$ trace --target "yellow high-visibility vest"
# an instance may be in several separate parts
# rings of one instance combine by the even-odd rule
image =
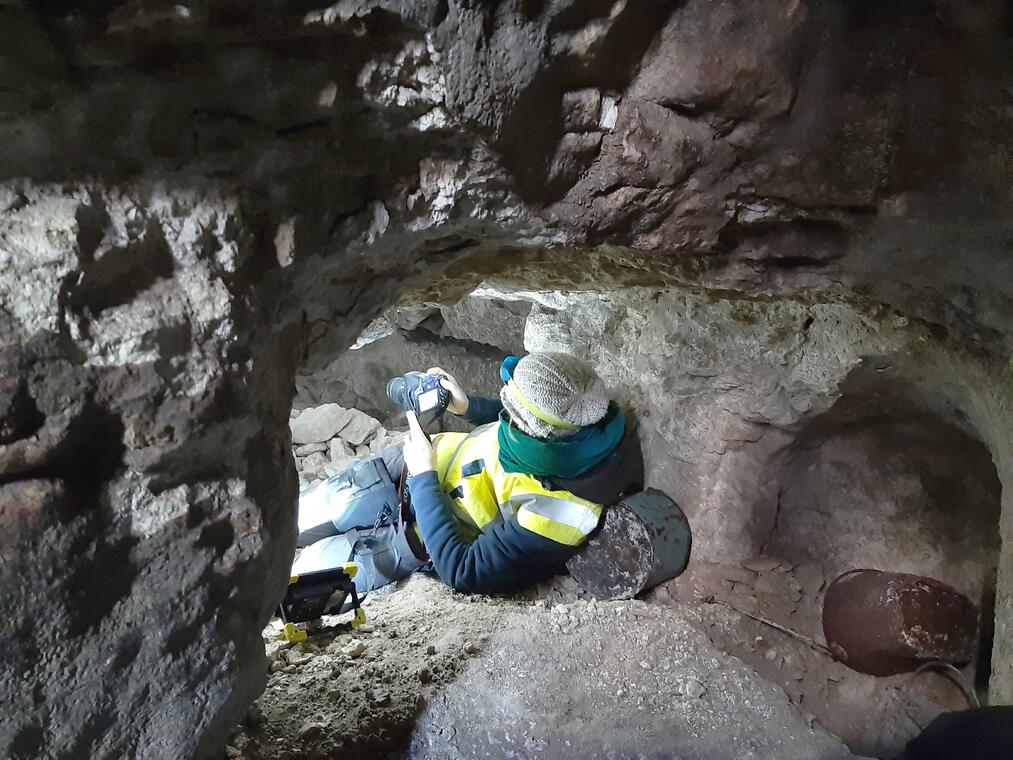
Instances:
[[[579,497],[568,491],[547,489],[535,476],[505,471],[499,461],[498,421],[477,428],[470,433],[443,433],[432,437],[437,461],[436,468],[443,490],[448,493],[461,518],[480,529],[496,520],[516,519],[520,526],[554,541],[569,546],[579,546],[597,526],[604,506]]]

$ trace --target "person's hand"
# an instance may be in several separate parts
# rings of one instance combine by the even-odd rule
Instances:
[[[467,394],[462,387],[454,377],[444,370],[438,367],[433,367],[428,370],[426,374],[437,375],[441,377],[441,386],[451,393],[452,399],[448,406],[448,410],[456,415],[462,415],[467,412],[469,405],[469,399]]]
[[[414,411],[408,411],[406,414],[409,426],[409,434],[403,445],[403,456],[409,475],[415,476],[435,469],[435,454],[431,443],[425,434]]]

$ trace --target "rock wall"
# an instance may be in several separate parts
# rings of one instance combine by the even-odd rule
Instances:
[[[588,354],[643,412],[656,464],[651,476],[693,511],[701,537],[745,550],[769,500],[755,450],[777,451],[784,427],[830,407],[848,373],[872,357],[887,356],[916,394],[987,443],[1005,485],[993,697],[1013,699],[1013,426],[1009,424],[1013,278],[1008,248],[1010,193],[1007,3],[765,3],[537,1],[343,0],[331,6],[212,2],[160,6],[102,0],[84,5],[7,1],[0,6],[0,521],[3,525],[0,670],[3,698],[23,707],[0,718],[0,754],[12,757],[194,757],[212,754],[264,680],[259,629],[282,591],[293,542],[295,481],[286,426],[297,367],[308,373],[330,364],[404,288],[424,302],[454,303],[485,279],[502,278],[506,289],[603,290],[530,315],[527,346],[569,346]],[[725,513],[748,486],[752,512]]]
[[[352,348],[324,367],[297,375],[295,408],[335,401],[367,412],[392,427],[405,427],[404,417],[386,395],[386,385],[390,379],[407,371],[438,367],[467,382],[469,392],[488,397],[497,397],[501,385],[499,368],[505,355],[523,353],[523,336],[531,301],[510,294],[486,293],[479,290],[452,304],[437,305],[402,305],[393,307],[366,329]],[[450,414],[441,419],[442,429],[467,429]]]
[[[945,568],[950,580],[978,600],[991,586],[995,530],[1006,540],[1010,489],[1006,461],[1010,454],[1005,410],[1013,403],[1010,361],[980,345],[939,339],[935,326],[908,318],[891,307],[853,300],[817,300],[717,298],[706,292],[625,288],[612,293],[546,293],[551,309],[533,308],[524,339],[529,350],[566,350],[589,358],[622,399],[638,410],[649,485],[663,489],[682,505],[694,530],[694,561],[727,562],[747,560],[772,547],[782,510],[788,520],[792,493],[785,485],[797,447],[813,424],[829,417],[833,424],[875,432],[875,423],[894,418],[900,425],[928,425],[932,447],[941,447],[953,460],[925,469],[917,482],[923,496],[892,500],[890,510],[918,503],[929,510],[940,499],[937,515],[910,516],[907,531],[932,531],[932,519],[941,520],[952,540],[925,538],[925,554],[890,561],[926,573]],[[992,699],[1000,703],[1008,698],[1009,552],[1007,543],[1001,551],[991,687]],[[904,530],[883,513],[884,526],[870,523],[862,534],[869,545],[841,556],[823,556],[828,572],[883,560],[873,549],[877,539],[896,549],[904,545]],[[898,478],[920,447],[908,446],[875,463]],[[890,501],[896,481],[874,481],[869,499]],[[827,495],[819,508],[848,503],[847,494]],[[818,530],[830,530],[834,516],[819,516]],[[959,483],[965,476],[981,480],[961,490]],[[1003,515],[996,520],[1000,483]],[[852,518],[874,519],[855,509]],[[979,539],[967,539],[967,531],[978,530]],[[947,482],[947,467],[957,469]],[[805,518],[796,515],[795,530]],[[947,432],[951,425],[965,434]],[[832,489],[831,480],[817,486]]]
[[[255,633],[283,586],[271,571],[283,562],[293,529],[287,515],[258,508],[291,491],[295,481],[284,445],[284,393],[246,394],[249,382],[280,387],[264,370],[265,357],[291,373],[297,356],[268,331],[254,332],[259,319],[249,303],[249,288],[234,278],[248,241],[235,200],[212,190],[169,193],[157,186],[117,191],[84,185],[22,187],[2,223],[3,377],[3,443],[0,447],[3,613],[5,617],[0,680],[9,694],[30,694],[38,708],[4,718],[5,754],[11,757],[157,755],[162,747],[194,748],[206,732],[221,731],[263,684],[261,675],[244,667],[262,647]]]
[[[313,405],[334,399],[345,405],[364,410],[391,428],[406,429],[406,420],[402,412],[386,395],[386,387],[389,380],[410,370],[423,371],[431,367],[440,367],[455,377],[468,378],[475,392],[488,395],[497,392],[498,369],[503,355],[484,346],[472,346],[437,338],[423,331],[398,332],[355,351],[349,351],[329,365],[296,380],[296,406]],[[450,415],[443,417],[444,429],[465,430]]]

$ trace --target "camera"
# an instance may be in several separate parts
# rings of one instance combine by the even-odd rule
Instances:
[[[434,412],[435,416],[441,415],[448,407],[452,398],[450,393],[441,384],[441,376],[411,371],[392,379],[387,384],[387,396],[406,411],[413,411],[420,415],[427,412]]]

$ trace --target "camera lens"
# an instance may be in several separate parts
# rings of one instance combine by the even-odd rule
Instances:
[[[389,399],[397,405],[404,407],[406,384],[404,377],[395,377],[388,382],[386,392]]]

